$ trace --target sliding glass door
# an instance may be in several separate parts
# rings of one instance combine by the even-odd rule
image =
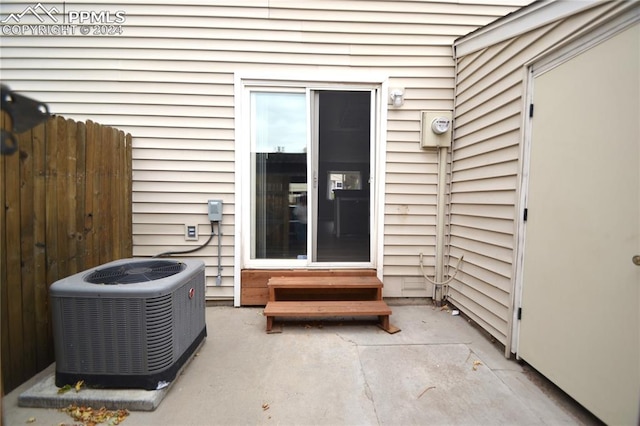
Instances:
[[[260,262],[270,260],[274,265],[307,266],[313,264],[371,263],[371,235],[372,189],[370,184],[372,169],[372,90],[302,90],[256,90],[250,92],[251,115],[250,160],[251,204],[250,259]]]

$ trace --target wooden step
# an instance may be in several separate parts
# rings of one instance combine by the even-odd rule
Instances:
[[[278,316],[293,317],[298,316],[311,317],[334,316],[368,316],[391,315],[392,311],[384,301],[373,300],[372,301],[284,301],[268,302],[264,310],[264,316]]]
[[[296,277],[284,276],[282,277],[273,277],[269,279],[268,286],[274,288],[361,288],[382,288],[383,284],[376,276],[341,276],[319,277]]]
[[[343,300],[347,301],[354,300],[382,300],[382,283],[376,276],[342,276],[320,277],[285,277],[273,277],[268,281],[269,301],[316,300],[336,301]]]
[[[263,313],[267,318],[267,333],[272,332],[274,317],[337,317],[344,316],[348,317],[359,316],[377,316],[380,322],[379,326],[389,333],[394,333],[401,330],[389,324],[389,316],[393,312],[383,300],[369,300],[363,301],[359,300],[351,301],[271,301],[267,303]]]

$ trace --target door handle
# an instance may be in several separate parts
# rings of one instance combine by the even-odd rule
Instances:
[[[640,255],[635,255],[632,257],[632,261],[635,265],[640,266]]]

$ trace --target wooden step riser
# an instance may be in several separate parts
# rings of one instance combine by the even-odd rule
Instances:
[[[382,291],[383,283],[374,276],[363,277],[359,276],[333,276],[329,277],[272,277],[268,283],[270,301],[298,300],[303,301],[321,300],[334,301],[344,300],[348,301],[359,300],[382,300]]]
[[[276,295],[272,300],[287,301],[344,301],[371,300],[379,300],[377,290],[368,290],[368,291],[348,289],[336,289],[332,291],[321,290],[295,289],[289,289],[285,291],[276,291]]]

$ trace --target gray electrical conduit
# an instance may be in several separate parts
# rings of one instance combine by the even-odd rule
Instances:
[[[222,235],[220,222],[211,221],[211,233],[207,241],[203,244],[195,248],[183,251],[169,251],[157,254],[153,258],[170,256],[177,254],[186,254],[194,252],[202,249],[210,243],[214,236],[218,235],[218,274],[216,278],[216,286],[221,286],[222,277],[221,273],[222,269],[221,260],[221,239]],[[217,223],[218,233],[216,234],[214,230],[214,223]]]
[[[216,234],[214,230],[214,221],[211,221],[211,233],[207,241],[203,244],[195,248],[183,251],[169,251],[157,254],[153,256],[153,258],[170,256],[177,254],[185,254],[194,252],[200,250],[209,244],[213,238]],[[220,233],[220,226],[218,223],[218,233]]]
[[[435,281],[428,277],[424,270],[423,261],[423,255],[421,252],[419,255],[419,265],[422,273],[425,279],[431,283],[436,286],[445,286],[449,284],[453,280],[457,274],[459,270],[460,265],[465,255],[461,255],[456,265],[454,274],[449,278],[441,283]]]
[[[216,286],[221,286],[222,280],[222,272],[221,255],[222,257],[221,250],[222,249],[221,242],[222,235],[221,226],[221,222],[217,222],[218,230],[218,251],[217,249],[218,261],[217,269],[218,274],[216,278]]]

